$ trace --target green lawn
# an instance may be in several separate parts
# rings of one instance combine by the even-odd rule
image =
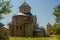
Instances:
[[[60,40],[60,35],[55,35],[55,37],[59,40]]]
[[[33,38],[27,37],[9,37],[9,40],[49,40],[50,37],[31,37]],[[59,40],[60,40],[60,35],[55,35],[55,37]]]
[[[49,40],[49,37],[36,37],[38,38],[34,37],[36,38],[32,38],[20,37],[9,37],[9,40]]]

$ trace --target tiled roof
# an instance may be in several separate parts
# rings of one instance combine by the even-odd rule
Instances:
[[[0,25],[3,26],[4,26],[4,24],[0,22]]]
[[[43,30],[38,29],[34,29],[34,31],[39,32]]]
[[[46,29],[43,28],[45,27],[37,27],[39,28],[35,28],[34,31],[39,32]]]

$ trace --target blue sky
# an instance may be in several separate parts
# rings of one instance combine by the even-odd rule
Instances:
[[[26,1],[31,7],[32,8],[31,11],[32,14],[37,16],[37,22],[39,25],[40,26],[46,26],[47,23],[54,24],[55,22],[55,16],[52,14],[55,6],[58,6],[56,5],[60,4],[60,0],[26,0]],[[19,6],[25,1],[23,0],[11,0],[11,5],[13,5],[12,9],[11,7],[12,11],[11,14],[5,15],[3,15],[5,18],[1,20],[2,23],[6,25],[10,22],[12,21],[12,19],[13,15],[19,12]]]

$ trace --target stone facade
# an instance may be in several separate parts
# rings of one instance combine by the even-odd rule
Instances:
[[[12,18],[12,22],[10,23],[9,24],[10,36],[24,36],[29,37],[27,36],[31,37],[34,36],[33,32],[36,27],[37,29],[37,20],[36,15],[32,15],[31,12],[31,8],[25,1],[19,8],[19,13],[15,14]],[[37,33],[40,37],[40,32],[38,32]],[[41,34],[42,34],[42,33],[41,32]]]
[[[8,39],[9,33],[8,29],[7,29],[2,26],[4,26],[1,22],[0,24],[0,40],[7,40]]]
[[[10,35],[13,36],[33,36],[33,30],[36,25],[37,25],[35,21],[33,20],[37,20],[34,18],[37,16],[33,16],[31,13],[31,7],[25,2],[19,7],[19,11],[20,13],[15,14],[12,19],[12,22],[10,23],[9,24]],[[35,22],[35,23],[34,24],[34,22]]]
[[[51,24],[49,22],[46,26],[46,35],[49,36],[51,35],[51,29],[50,31]]]

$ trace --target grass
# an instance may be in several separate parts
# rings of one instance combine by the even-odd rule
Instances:
[[[50,37],[9,37],[9,40],[49,40]],[[56,40],[60,40],[60,35],[55,35],[55,37],[58,39]]]
[[[55,37],[59,40],[60,40],[60,35],[55,35]]]
[[[49,37],[31,37],[33,38],[27,37],[29,38],[25,37],[9,37],[9,40],[49,40]]]

